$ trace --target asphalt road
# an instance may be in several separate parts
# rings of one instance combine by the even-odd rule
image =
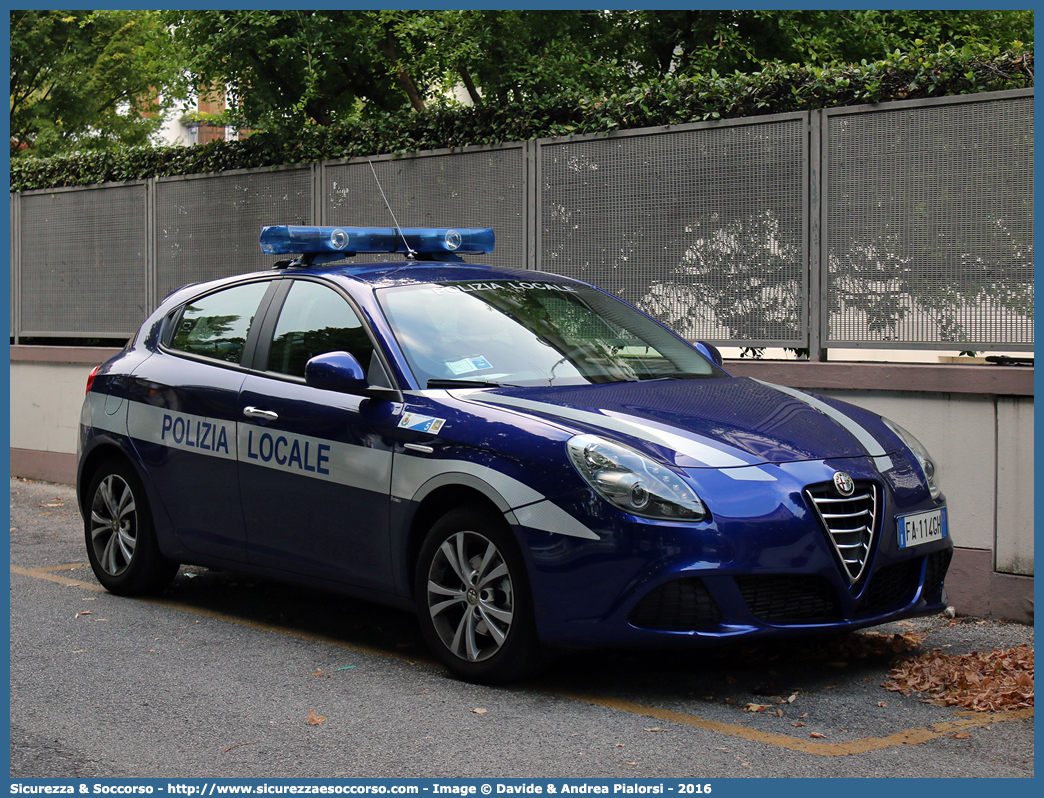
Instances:
[[[103,592],[86,565],[81,525],[72,488],[11,480],[11,777],[103,778],[446,777],[724,778],[729,777],[1033,777],[1033,712],[974,715],[884,690],[890,656],[856,656],[852,636],[793,645],[745,646],[676,655],[604,652],[564,657],[536,681],[496,689],[457,682],[428,657],[412,616],[370,604],[222,572],[185,568],[165,595],[155,600],[122,599]],[[925,631],[922,647],[960,654],[1033,642],[1032,627],[939,616],[887,627],[888,632]],[[763,712],[746,711],[748,703],[769,707]]]

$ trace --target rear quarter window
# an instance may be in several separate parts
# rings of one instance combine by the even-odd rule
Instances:
[[[257,282],[232,287],[192,300],[181,309],[168,345],[170,349],[226,362],[240,364],[248,335],[259,305],[269,286],[269,282]]]

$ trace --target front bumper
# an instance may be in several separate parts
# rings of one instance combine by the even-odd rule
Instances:
[[[740,637],[849,630],[945,609],[944,578],[953,551],[950,537],[905,549],[898,545],[895,517],[946,505],[930,498],[908,462],[897,463],[885,480],[867,458],[770,465],[761,469],[773,479],[736,480],[722,471],[700,472],[697,487],[712,513],[708,522],[686,523],[641,519],[618,511],[589,491],[578,491],[557,502],[600,536],[590,541],[522,528],[517,530],[524,542],[541,641],[550,646],[691,645]],[[807,494],[806,487],[829,482],[836,471],[845,470],[861,485],[873,485],[877,496],[873,530],[862,571],[854,582]]]

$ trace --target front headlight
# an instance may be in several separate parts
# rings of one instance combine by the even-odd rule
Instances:
[[[886,418],[881,419],[906,445],[910,449],[921,466],[932,498],[937,500],[942,492],[935,482],[936,470],[936,465],[925,447],[920,443],[916,437],[899,425]]]
[[[567,446],[570,458],[579,472],[597,493],[615,505],[633,514],[656,519],[701,520],[707,515],[706,509],[697,495],[682,479],[666,467],[630,448],[594,435],[578,435],[569,440]]]

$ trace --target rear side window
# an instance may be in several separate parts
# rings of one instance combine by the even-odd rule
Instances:
[[[236,364],[240,363],[249,331],[259,305],[269,286],[269,282],[257,282],[237,286],[213,293],[192,301],[184,307],[177,322],[169,345],[171,349]]]
[[[309,281],[301,280],[294,283],[282,307],[269,353],[268,371],[304,378],[306,361],[317,355],[335,351],[346,351],[355,356],[365,370],[370,363],[373,346],[358,316],[345,300],[331,288]]]

